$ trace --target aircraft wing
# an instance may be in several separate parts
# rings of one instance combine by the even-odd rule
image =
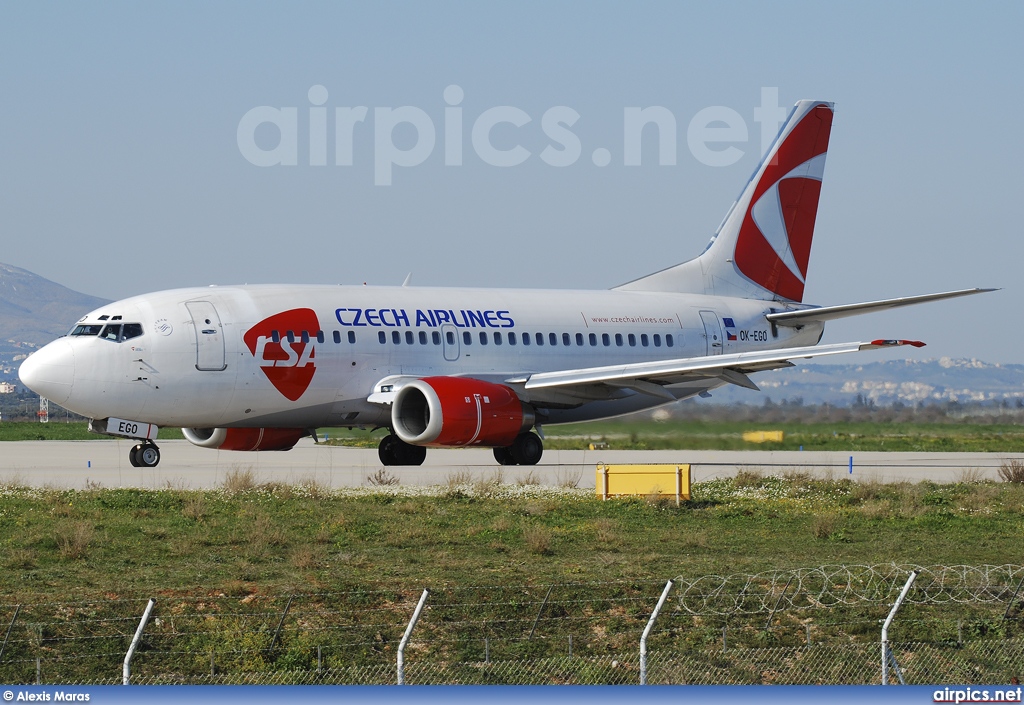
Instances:
[[[666,386],[699,379],[718,378],[736,385],[756,390],[759,388],[746,375],[755,372],[792,366],[791,359],[809,358],[906,345],[922,347],[924,342],[905,340],[876,340],[869,342],[855,342],[793,348],[626,364],[539,373],[505,380],[509,384],[523,384],[526,390],[566,388],[588,385],[604,385],[629,389],[671,400],[677,399]]]
[[[799,326],[811,322],[823,322],[857,315],[933,301],[989,292],[998,290],[990,288],[974,288],[961,290],[860,303],[802,309],[789,311],[770,313],[766,315],[767,320],[773,324],[784,326]]]

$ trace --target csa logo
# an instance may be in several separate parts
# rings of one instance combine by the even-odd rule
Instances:
[[[320,330],[318,318],[312,309],[302,308],[283,312],[267,318],[255,325],[244,334],[243,340],[268,379],[281,394],[291,401],[296,401],[302,396],[310,384],[316,369],[314,343],[301,341],[301,332],[314,333]],[[279,342],[274,342],[273,334],[276,330]],[[287,338],[289,332],[293,333],[293,343]]]
[[[802,300],[833,112],[827,106],[817,105],[797,124],[779,147],[776,159],[766,167],[752,195],[751,204],[742,222],[735,252],[735,262],[744,275],[767,290],[794,301]]]

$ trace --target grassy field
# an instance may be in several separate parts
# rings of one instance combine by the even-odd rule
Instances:
[[[594,600],[593,582],[625,599],[624,607],[598,609],[596,628],[578,636],[578,654],[605,652],[633,643],[660,585],[668,578],[734,574],[840,564],[999,565],[1023,562],[1024,483],[963,482],[953,484],[881,484],[815,480],[805,476],[767,477],[749,473],[695,485],[693,500],[681,507],[654,497],[601,501],[586,490],[503,484],[499,475],[471,484],[458,475],[436,488],[371,487],[334,491],[316,486],[256,485],[248,472],[237,471],[215,491],[111,489],[43,490],[7,485],[0,496],[0,613],[9,619],[16,605],[28,605],[0,671],[0,681],[30,680],[37,654],[66,661],[62,678],[109,678],[110,663],[95,664],[61,649],[98,649],[100,613],[119,610],[114,623],[132,625],[141,598],[158,595],[162,622],[169,651],[201,654],[163,667],[178,672],[208,668],[209,653],[250,654],[253,643],[266,644],[273,621],[264,615],[255,629],[241,615],[213,618],[209,600],[234,599],[225,612],[281,610],[285,595],[355,595],[359,607],[313,604],[299,622],[318,625],[315,633],[290,632],[281,647],[293,654],[278,664],[259,649],[236,666],[251,671],[315,667],[317,639],[333,651],[336,664],[382,663],[394,654],[362,646],[343,651],[334,632],[354,609],[368,609],[390,627],[363,626],[368,641],[399,636],[412,601],[425,586],[440,592],[501,585],[508,606],[496,606],[485,589],[472,599],[491,615],[497,633],[521,602],[531,620],[545,585],[579,583],[577,600]],[[443,658],[471,658],[480,647],[479,619],[433,617],[434,638],[447,646]],[[878,608],[829,615],[818,639],[876,639]],[[780,615],[777,629],[768,635],[748,624],[731,637],[737,644],[762,645],[803,640],[807,619]],[[658,636],[663,648],[695,648],[720,638],[718,623],[698,620]],[[522,643],[504,647],[511,658],[539,657],[564,642]],[[978,623],[1007,637],[1017,634],[1017,621],[1000,622],[988,607]],[[946,619],[942,639],[965,618],[960,612]],[[102,650],[123,653],[122,635]],[[59,605],[84,600],[112,601],[81,607]],[[915,627],[924,637],[935,637],[936,626]],[[193,617],[202,628],[190,635],[184,626]]]
[[[84,491],[5,488],[0,506],[0,593],[10,599],[100,594],[115,587],[120,594],[144,594],[155,590],[224,591],[241,582],[272,592],[335,590],[392,584],[436,585],[476,583],[594,581],[642,579],[840,563],[902,562],[936,564],[1020,562],[1024,532],[1024,486],[1014,483],[880,484],[742,475],[695,485],[694,500],[680,508],[666,502],[631,499],[602,502],[588,491],[498,484],[497,478],[471,486],[440,487],[421,496],[416,488],[365,488],[332,492],[320,487],[255,486],[245,471],[233,474],[226,489],[208,492],[167,490],[99,489]]]

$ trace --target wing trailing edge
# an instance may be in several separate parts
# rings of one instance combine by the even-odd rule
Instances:
[[[753,389],[758,389],[747,375],[752,372],[791,366],[790,359],[809,358],[908,345],[921,348],[925,343],[908,340],[875,340],[868,342],[855,342],[699,357],[538,373],[530,375],[527,379],[517,378],[505,381],[523,384],[526,390],[559,388],[599,384],[630,389],[655,396],[663,396],[664,386],[684,382],[689,378],[704,377],[716,377],[732,384]],[[661,390],[655,390],[648,385],[657,385]]]

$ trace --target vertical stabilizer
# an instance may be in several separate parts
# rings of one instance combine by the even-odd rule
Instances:
[[[724,220],[706,250],[697,258],[620,286],[618,290],[696,293],[774,300],[802,301],[833,114],[833,104],[820,101],[800,101],[795,106],[772,146]]]

